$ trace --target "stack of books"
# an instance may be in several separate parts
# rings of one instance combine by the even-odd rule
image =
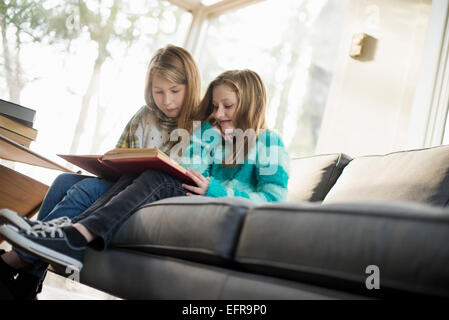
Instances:
[[[12,140],[26,147],[30,146],[31,142],[36,140],[37,134],[37,130],[33,128],[36,111],[11,102],[0,99],[0,135]]]

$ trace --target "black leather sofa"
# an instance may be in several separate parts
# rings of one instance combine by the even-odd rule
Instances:
[[[352,159],[343,153],[292,159],[288,202],[258,205],[242,198],[177,197],[156,202],[140,208],[117,233],[111,246],[105,252],[88,248],[80,279],[85,284],[125,299],[363,299],[420,296],[449,298],[449,208],[449,145],[432,148],[402,151],[378,156],[363,156]]]

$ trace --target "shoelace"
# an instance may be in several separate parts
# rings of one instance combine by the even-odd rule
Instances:
[[[37,230],[29,229],[31,230],[26,230],[27,235],[31,235],[37,237],[46,238],[50,235],[50,238],[55,238],[56,233],[58,238],[62,238],[63,236],[63,232],[60,226],[42,226],[42,228]]]
[[[31,230],[36,231],[44,229],[48,227],[61,227],[70,226],[71,224],[71,219],[65,216],[63,217],[57,218],[46,222],[38,221],[34,221],[36,224],[32,226]]]

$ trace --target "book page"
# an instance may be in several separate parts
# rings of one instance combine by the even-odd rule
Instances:
[[[115,148],[105,153],[101,160],[124,159],[147,158],[145,157],[152,158],[158,158],[176,168],[182,172],[187,172],[181,165],[174,161],[166,154],[162,151],[156,148],[144,148],[140,149],[134,148]]]
[[[102,159],[106,160],[109,159],[130,158],[128,157],[143,157],[147,156],[152,157],[157,156],[161,153],[164,153],[156,148],[144,148],[140,149],[134,148],[115,148],[105,153]]]

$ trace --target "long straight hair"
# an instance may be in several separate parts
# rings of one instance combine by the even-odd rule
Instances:
[[[148,106],[158,109],[154,101],[152,94],[152,78],[156,74],[174,83],[186,85],[184,100],[180,113],[177,119],[177,127],[188,130],[192,134],[194,115],[198,112],[198,108],[201,97],[201,84],[200,73],[198,67],[190,53],[183,48],[172,45],[168,45],[158,50],[152,58],[148,66],[147,70],[145,88],[145,100]]]
[[[213,116],[214,107],[213,106],[213,92],[214,88],[220,85],[226,85],[232,89],[237,95],[238,101],[232,120],[233,127],[245,131],[251,128],[256,134],[256,138],[262,131],[267,129],[265,116],[266,110],[266,91],[262,80],[256,72],[246,69],[242,70],[234,70],[226,71],[221,74],[210,83],[204,96],[200,103],[197,118],[210,122],[212,126],[217,125],[217,123]],[[237,165],[236,160],[242,151],[245,159],[248,155],[249,149],[252,144],[245,135],[245,140],[243,145],[237,146],[233,153],[233,166]],[[248,144],[248,148],[244,147]]]

